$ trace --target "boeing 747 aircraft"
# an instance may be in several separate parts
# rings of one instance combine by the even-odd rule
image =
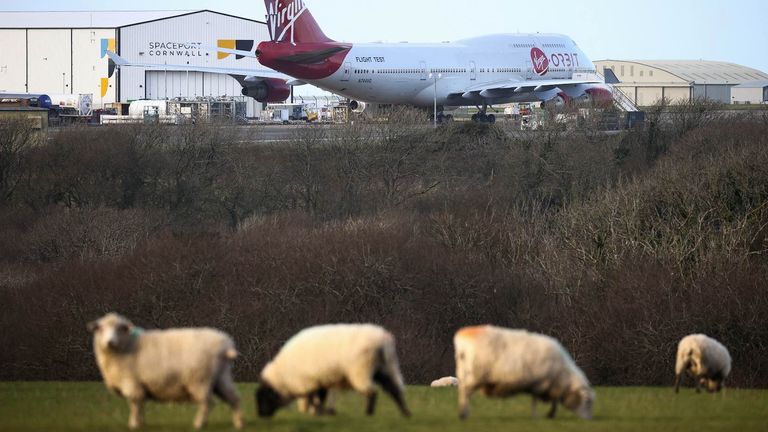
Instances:
[[[135,66],[182,70],[225,73],[235,76],[243,86],[243,94],[261,101],[274,101],[287,98],[290,85],[310,84],[350,99],[353,109],[358,102],[411,105],[421,107],[440,106],[438,119],[443,118],[443,110],[452,107],[475,105],[480,110],[472,119],[478,122],[495,122],[495,116],[486,113],[488,106],[513,102],[539,102],[559,106],[569,103],[610,103],[613,99],[612,91],[599,77],[592,62],[571,38],[557,34],[504,34],[485,36],[448,43],[426,44],[343,43],[332,40],[325,34],[311,14],[304,0],[265,0],[271,40],[260,43],[254,52],[220,48],[212,48],[222,52],[257,58],[261,64],[279,73],[268,76],[250,74],[246,71],[207,67],[130,64],[114,54],[109,54],[119,66]]]

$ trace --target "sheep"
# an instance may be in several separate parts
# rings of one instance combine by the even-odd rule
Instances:
[[[260,386],[256,392],[257,409],[260,417],[271,417],[281,407],[286,405],[296,398],[306,398],[306,403],[312,405],[309,410],[319,414],[325,414],[325,400],[329,390],[342,389],[351,389],[367,396],[366,414],[374,414],[377,393],[374,382],[379,384],[394,400],[405,418],[411,416],[403,397],[404,385],[396,354],[394,337],[381,327],[368,324],[340,324],[313,327],[303,330],[287,341],[273,360],[264,367],[261,374]]]
[[[701,385],[706,385],[707,391],[711,393],[719,392],[724,387],[724,383],[731,370],[731,357],[726,347],[718,341],[703,334],[695,334],[684,337],[678,344],[675,372],[676,372],[675,385],[675,392],[679,393],[680,384],[683,373],[687,371],[694,379],[697,393],[701,391]]]
[[[232,407],[234,427],[241,429],[243,424],[239,396],[232,377],[232,362],[238,355],[232,340],[228,335],[217,330],[202,328],[177,329],[144,331],[125,318],[115,313],[111,313],[87,325],[93,336],[94,350],[97,364],[107,388],[127,400],[130,406],[129,429],[137,429],[143,424],[143,404],[147,399],[165,402],[194,402],[199,406],[194,421],[194,429],[199,430],[206,424],[211,405],[212,392]]]
[[[530,393],[533,398],[533,415],[536,416],[536,404],[538,399],[552,404],[548,417],[555,418],[558,402],[584,419],[591,419],[595,395],[588,380],[559,342],[553,338],[523,330],[513,330],[490,326],[479,326],[460,329],[455,335],[456,374],[459,380],[459,413],[461,420],[469,416],[469,401],[472,393],[479,390],[488,397],[506,397],[521,393]]]
[[[435,380],[431,382],[430,386],[434,388],[447,387],[456,387],[459,385],[459,381],[457,378],[448,376],[450,377],[445,377]]]

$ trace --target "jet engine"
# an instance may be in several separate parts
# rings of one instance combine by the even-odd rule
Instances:
[[[561,92],[557,94],[557,95],[550,99],[542,102],[542,108],[561,108],[566,106],[571,100],[569,96],[565,92]]]
[[[597,84],[584,84],[569,90],[569,94],[572,98],[572,102],[576,105],[599,106],[610,106],[613,102],[613,92],[609,87]]]
[[[353,100],[349,102],[349,109],[354,112],[357,113],[363,113],[365,110],[367,105],[365,102],[361,102]]]
[[[612,104],[614,99],[612,91],[606,88],[597,86],[586,90],[585,93],[581,100],[584,103],[591,105],[608,105]]]
[[[250,82],[246,79],[243,86],[242,95],[250,97],[262,103],[278,103],[283,102],[290,97],[291,89],[289,85],[284,80],[276,78],[266,78],[254,82]]]

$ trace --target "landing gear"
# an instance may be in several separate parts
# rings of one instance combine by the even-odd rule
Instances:
[[[437,124],[448,124],[452,123],[454,119],[452,115],[448,114],[444,114],[443,112],[438,112],[437,117]]]
[[[484,104],[482,108],[478,107],[479,113],[472,115],[472,121],[476,123],[483,123],[494,124],[496,121],[496,116],[492,114],[487,114],[488,105]]]

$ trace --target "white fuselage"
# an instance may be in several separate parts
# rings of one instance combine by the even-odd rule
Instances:
[[[510,34],[480,37],[450,43],[430,44],[382,44],[355,44],[349,52],[341,68],[327,78],[307,82],[351,99],[377,104],[406,104],[418,106],[430,106],[436,101],[439,106],[455,106],[472,104],[460,97],[467,89],[489,83],[501,82],[576,79],[595,76],[595,68],[591,61],[569,37],[555,34]],[[492,103],[519,102],[531,102],[547,100],[557,95],[558,90],[549,89],[541,92],[528,92],[517,95],[506,94]],[[547,63],[535,65],[532,50],[538,48],[546,57]]]

